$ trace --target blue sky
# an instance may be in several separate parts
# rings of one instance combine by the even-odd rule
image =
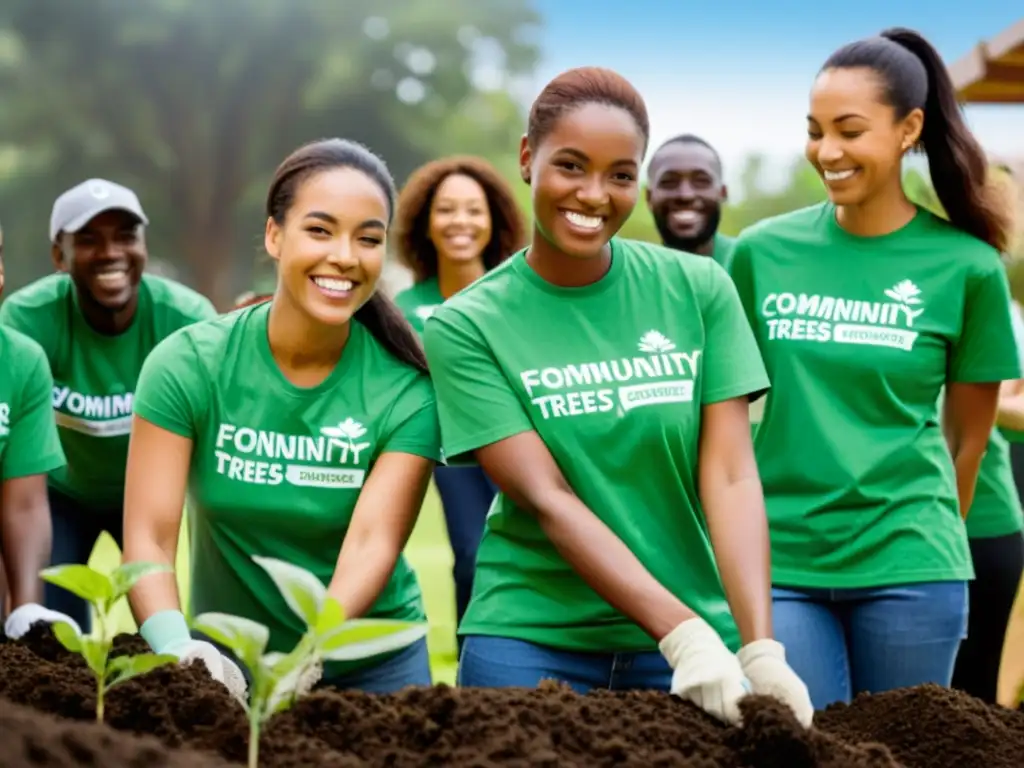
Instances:
[[[792,0],[755,2],[735,0],[699,4],[678,0],[534,0],[545,21],[539,39],[544,54],[533,89],[535,94],[551,77],[568,68],[587,64],[611,67],[628,78],[645,97],[651,118],[654,143],[680,132],[699,133],[717,146],[726,164],[727,177],[734,179],[743,156],[754,151],[765,153],[778,167],[803,151],[807,90],[820,64],[840,45],[891,26],[908,26],[922,32],[950,63],[1020,19],[1022,5],[1011,0],[973,0],[969,2],[876,0],[830,3]],[[1024,157],[1024,106],[969,106],[968,121],[986,148],[995,155]]]

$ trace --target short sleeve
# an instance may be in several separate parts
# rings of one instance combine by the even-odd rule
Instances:
[[[391,411],[380,453],[397,452],[413,454],[439,462],[443,461],[436,400],[429,382],[425,378],[405,390]]]
[[[197,427],[207,402],[208,384],[203,373],[204,369],[189,335],[182,330],[172,334],[156,345],[147,357],[141,369],[133,400],[134,414],[172,433],[194,440],[198,431]]]
[[[66,460],[59,438],[52,405],[53,378],[48,363],[41,348],[32,342],[29,355],[22,369],[25,379],[25,384],[17,400],[10,404],[9,431],[1,479],[5,480],[48,473],[63,466]]]
[[[951,382],[971,383],[994,382],[1021,378],[1021,368],[1011,314],[1011,300],[1007,276],[1000,260],[994,258],[986,269],[976,271],[967,278],[961,331],[952,348],[949,365],[949,378]]]
[[[24,311],[23,307],[14,300],[9,299],[0,303],[0,324],[16,330],[30,338],[34,338],[32,331],[32,323],[28,313]]]
[[[490,349],[471,322],[447,305],[436,312],[425,322],[424,345],[436,392],[443,447],[449,463],[472,463],[472,457],[463,455],[482,447],[533,429],[532,423]]]
[[[702,403],[709,404],[745,395],[754,400],[769,389],[770,384],[761,355],[736,287],[726,271],[716,263],[707,259],[708,267],[704,293],[703,314],[705,333]]]

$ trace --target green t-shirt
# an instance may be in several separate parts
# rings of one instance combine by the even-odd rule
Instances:
[[[104,336],[91,328],[80,311],[77,294],[67,273],[59,273],[42,278],[10,295],[0,306],[0,322],[16,329],[38,342],[45,352],[53,378],[52,405],[67,463],[50,474],[49,482],[55,489],[95,509],[120,509],[123,499],[124,475],[131,421],[134,389],[144,359],[160,341],[179,328],[218,314],[207,298],[181,284],[156,276],[144,275],[139,290],[139,298],[135,318],[127,330],[118,336]]]
[[[422,335],[425,320],[433,314],[437,307],[444,303],[444,299],[440,291],[437,278],[433,277],[413,285],[397,294],[394,299],[395,303],[413,328],[418,334]]]
[[[815,588],[855,588],[928,581],[971,579],[973,573],[964,525],[959,514],[954,470],[940,424],[937,402],[945,382],[995,382],[1021,375],[1011,328],[1007,278],[997,251],[923,210],[904,228],[885,237],[860,238],[840,228],[830,202],[759,222],[741,234],[734,249],[731,273],[755,333],[773,385],[754,441],[772,533],[773,580],[776,585]]]
[[[609,273],[592,285],[576,288],[556,287],[535,274],[521,251],[442,305],[425,324],[425,345],[437,393],[443,441],[448,460],[525,431],[538,432],[576,495],[625,543],[657,580],[711,624],[731,647],[738,645],[738,634],[721,584],[697,490],[698,443],[703,405],[762,392],[770,385],[731,281],[715,261],[652,244],[615,238]],[[500,494],[492,505],[478,554],[473,594],[459,633],[505,636],[576,651],[653,651],[657,644],[636,624],[609,605],[560,556],[532,514]]]
[[[0,482],[33,475],[45,474],[63,465],[65,460],[58,436],[51,405],[52,379],[45,354],[38,344],[18,331],[0,325],[0,360],[5,374],[0,377]]]
[[[966,522],[968,538],[985,538],[1009,535],[1024,529],[1024,515],[1014,480],[1009,454],[1009,444],[995,428],[991,436],[979,471],[974,498]]]
[[[712,258],[725,269],[729,269],[732,257],[732,253],[735,246],[735,239],[725,235],[716,232],[713,239],[713,243]]]
[[[273,358],[267,338],[268,302],[181,330],[156,347],[144,365],[136,393],[135,414],[161,427],[194,440],[188,491],[191,539],[191,613],[216,611],[234,614],[265,624],[270,630],[270,650],[285,652],[294,647],[303,628],[263,569],[251,560],[252,555],[276,557],[308,569],[325,584],[329,584],[363,484],[383,452],[404,452],[440,461],[440,438],[436,406],[430,378],[393,357],[360,323],[353,321],[350,338],[334,371],[317,387],[299,388],[287,381]],[[404,556],[400,556],[389,582],[366,616],[421,621],[425,616],[418,580]],[[367,659],[355,664],[328,665],[329,675],[374,662]]]
[[[1024,318],[1021,307],[1018,303],[1013,302],[1012,307],[1012,316],[1014,332],[1018,350],[1018,356],[1024,361]],[[1020,431],[1007,428],[1000,428],[1000,432],[1005,439],[1012,443],[1017,443],[1024,442],[1024,431]]]

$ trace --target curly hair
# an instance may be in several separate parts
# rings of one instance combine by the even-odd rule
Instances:
[[[489,163],[479,158],[470,156],[455,156],[430,162],[420,167],[409,177],[399,196],[394,224],[396,251],[400,263],[413,271],[417,283],[438,275],[438,257],[436,249],[428,234],[430,213],[435,194],[441,183],[451,175],[464,175],[475,180],[485,192],[492,224],[492,235],[482,254],[485,268],[491,270],[524,245],[525,233],[524,220],[510,186]]]

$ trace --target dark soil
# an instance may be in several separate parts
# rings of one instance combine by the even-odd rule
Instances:
[[[753,697],[744,704],[745,727],[726,728],[689,704],[665,694],[648,692],[575,694],[554,684],[538,690],[469,690],[446,687],[415,688],[390,696],[322,691],[309,696],[268,724],[261,741],[261,764],[267,768],[393,766],[442,766],[454,768],[488,768],[492,766],[580,766],[679,766],[685,768],[1014,768],[1024,765],[1024,713],[985,705],[963,694],[932,685],[860,698],[848,706],[834,706],[816,716],[816,727],[803,732],[787,709],[771,699]],[[243,710],[200,667],[169,666],[113,688],[107,699],[106,726],[70,723],[0,701],[0,768],[70,768],[74,766],[185,766],[216,768],[245,761],[248,731]],[[83,662],[63,649],[44,627],[21,641],[0,644],[0,698],[69,719],[94,720],[94,682]],[[121,636],[114,647],[121,652],[147,650],[138,636]]]

